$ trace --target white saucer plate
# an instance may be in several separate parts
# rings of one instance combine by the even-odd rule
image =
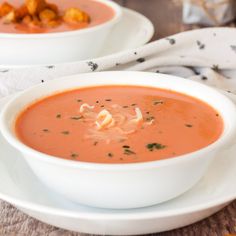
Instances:
[[[121,20],[114,28],[107,39],[104,47],[96,58],[91,58],[91,60],[94,59],[107,56],[127,50],[136,48],[141,46],[145,44],[150,41],[154,33],[154,27],[151,21],[143,15],[133,10],[127,8],[123,8],[123,15]],[[24,68],[30,65],[10,65],[0,65],[0,68],[14,69],[15,68]],[[41,65],[33,65],[36,66],[43,66]],[[69,63],[71,62],[66,62]]]
[[[123,17],[121,21],[114,29],[107,40],[106,46],[101,52],[99,56],[100,57],[106,56],[112,54],[126,50],[136,48],[141,46],[145,44],[150,41],[153,36],[154,32],[154,27],[151,21],[143,15],[133,10],[127,8],[123,8]]]
[[[165,231],[185,226],[203,219],[211,215],[219,210],[236,198],[236,188],[235,184],[236,174],[236,146],[219,154],[215,161],[211,166],[208,172],[195,187],[181,196],[175,199],[165,203],[150,207],[138,209],[124,210],[109,210],[86,207],[81,205],[75,204],[53,193],[39,182],[25,162],[20,153],[19,153],[7,144],[0,135],[0,199],[8,202],[27,214],[41,221],[55,226],[74,231],[93,234],[126,235],[144,234]],[[10,99],[5,98],[0,101],[0,108]],[[231,95],[234,101],[236,101],[236,96]],[[93,196],[96,197],[96,192]]]

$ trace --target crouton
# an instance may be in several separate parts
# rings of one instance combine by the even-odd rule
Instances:
[[[49,9],[53,11],[54,11],[58,16],[59,12],[57,5],[51,3],[47,3],[47,9]]]
[[[88,14],[84,12],[77,8],[70,8],[66,10],[64,15],[63,18],[66,23],[80,23],[82,22],[89,23],[90,19]]]
[[[39,19],[44,23],[45,23],[55,20],[57,18],[57,14],[53,11],[49,9],[46,9],[42,11],[39,13]]]
[[[3,23],[5,24],[9,24],[13,22],[15,22],[15,13],[16,12],[12,11],[10,12],[2,18]]]
[[[15,10],[15,13],[16,19],[18,22],[23,20],[28,14],[29,16],[29,13],[27,7],[24,5],[21,6]]]
[[[42,23],[38,17],[34,15],[33,17],[32,15],[32,23],[31,21],[30,26],[35,27],[41,27],[42,25]]]
[[[45,1],[46,0],[25,0],[25,4],[28,10],[29,14],[33,16],[33,15],[37,15],[38,13],[42,11],[46,8],[47,4]]]
[[[3,2],[1,6],[0,4],[0,17],[6,16],[7,15],[14,10],[14,7],[8,3],[6,2],[4,2],[4,4]]]
[[[61,21],[59,20],[53,20],[48,22],[47,21],[46,26],[49,27],[53,28],[59,26],[61,23]]]
[[[32,17],[30,15],[26,15],[22,20],[22,23],[28,25],[32,22]]]

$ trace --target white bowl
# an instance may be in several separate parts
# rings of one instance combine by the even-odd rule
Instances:
[[[112,19],[104,23],[89,28],[55,33],[42,33],[30,34],[0,33],[0,64],[5,65],[23,65],[27,64],[31,65],[44,64],[51,64],[67,62],[92,58],[97,57],[106,41],[106,39],[113,28],[120,20],[122,16],[122,10],[120,6],[114,2],[107,0],[94,0],[106,4],[114,10],[114,15]]]
[[[83,74],[59,79],[39,85],[21,93],[15,97],[3,108],[0,119],[0,128],[5,139],[13,146],[22,153],[31,168],[41,181],[51,189],[61,194],[67,198],[75,202],[96,207],[121,209],[143,207],[152,205],[163,202],[178,196],[188,190],[199,181],[206,171],[215,154],[221,150],[228,147],[233,144],[233,139],[236,133],[236,109],[234,104],[226,97],[215,90],[199,83],[167,75],[142,72],[101,72],[95,73]],[[53,93],[69,89],[99,85],[138,85],[169,89],[193,96],[202,100],[217,110],[222,117],[224,122],[224,129],[219,139],[210,145],[197,151],[170,159],[140,163],[126,164],[104,164],[90,163],[66,160],[41,153],[23,144],[16,136],[14,130],[14,123],[16,118],[20,111],[35,100],[52,94]]]

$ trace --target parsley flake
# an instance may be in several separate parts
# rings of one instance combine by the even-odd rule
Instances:
[[[72,153],[71,155],[71,159],[72,158],[74,159],[78,157],[78,154],[76,153]]]
[[[185,124],[185,126],[189,128],[193,127],[193,125],[189,124]]]
[[[166,146],[159,143],[150,143],[146,145],[146,148],[150,150],[148,151],[152,151],[156,149],[156,150],[160,150],[166,148]]]
[[[83,116],[72,116],[74,117],[70,117],[70,119],[75,120],[79,120],[83,118]]]
[[[148,118],[147,116],[146,121],[151,121],[155,119],[155,117],[153,116],[149,117]]]
[[[113,154],[112,153],[108,153],[108,157],[111,157],[109,158],[113,157]]]
[[[131,150],[126,148],[125,150],[124,148],[124,154],[126,155],[130,155],[137,154]]]
[[[65,135],[69,135],[70,132],[68,131],[62,131],[61,133]]]
[[[163,104],[164,102],[161,100],[154,100],[153,103],[153,105]]]

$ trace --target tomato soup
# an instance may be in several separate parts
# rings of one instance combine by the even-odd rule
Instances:
[[[5,24],[3,19],[0,18],[0,33],[44,33],[61,32],[81,29],[83,28],[92,27],[97,25],[102,24],[112,19],[114,15],[114,10],[109,6],[98,1],[94,0],[65,0],[67,1],[59,0],[49,0],[50,4],[55,4],[60,12],[63,13],[67,9],[72,8],[76,8],[80,9],[88,14],[90,18],[90,22],[88,24],[82,22],[78,24],[66,24],[65,22],[61,22],[58,26],[54,27],[30,27],[23,23],[17,23]],[[20,7],[24,1],[8,0],[7,2],[15,7]],[[0,5],[4,2],[0,0]]]
[[[217,140],[221,134],[223,129],[223,122],[218,112],[208,105],[201,101],[192,97],[179,93],[171,91],[148,87],[130,86],[102,86],[100,87],[91,87],[67,91],[47,97],[34,103],[25,109],[19,116],[16,121],[15,126],[16,133],[19,139],[28,146],[34,149],[47,154],[70,160],[99,163],[130,163],[145,162],[165,159],[192,152],[207,146]]]

